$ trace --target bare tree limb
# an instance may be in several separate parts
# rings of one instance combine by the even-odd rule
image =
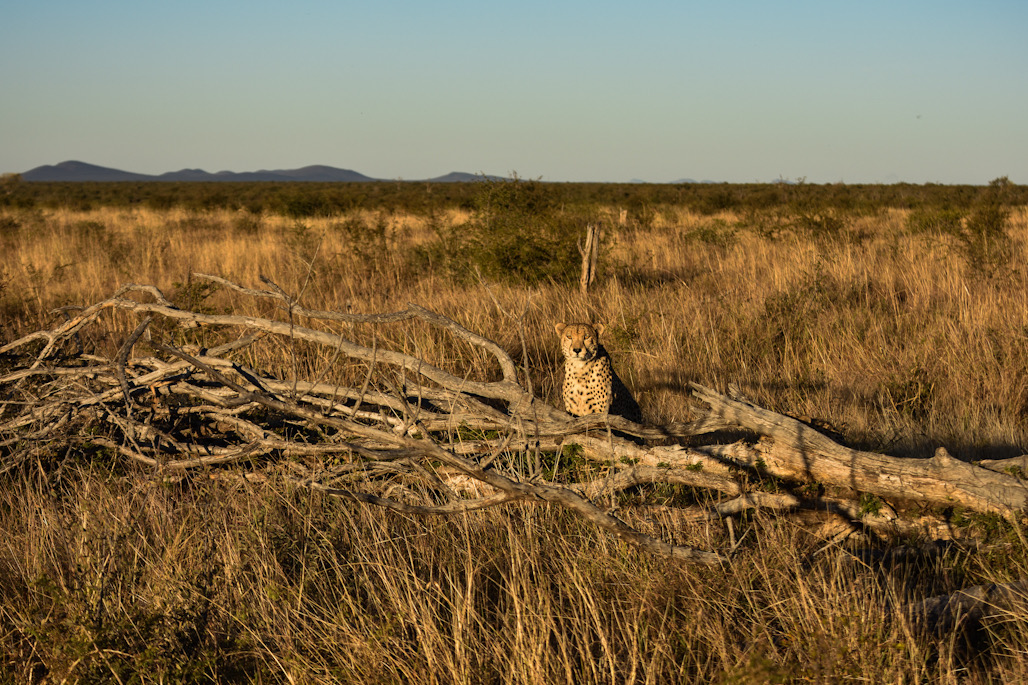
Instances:
[[[1028,502],[1028,484],[1009,474],[995,472],[955,459],[942,447],[929,459],[900,458],[847,448],[799,421],[764,409],[750,403],[731,399],[702,386],[692,384],[694,395],[709,405],[710,410],[700,423],[709,430],[742,429],[771,438],[752,446],[739,443],[723,448],[706,448],[706,453],[743,465],[754,467],[761,465],[774,475],[808,481],[824,482],[888,498],[946,505],[959,505],[978,511],[996,513],[1010,517],[1022,515]]]
[[[885,500],[875,503],[873,514],[857,501],[862,492],[886,500],[961,507],[1013,517],[1022,514],[1028,493],[1017,465],[996,464],[1001,473],[958,461],[942,450],[930,459],[903,459],[846,448],[799,421],[697,385],[692,392],[703,405],[693,422],[651,427],[604,414],[574,418],[536,398],[520,381],[512,358],[500,345],[416,304],[384,315],[309,311],[270,281],[267,290],[246,288],[216,276],[196,275],[240,295],[276,301],[288,320],[178,309],[153,286],[127,285],[112,297],[87,307],[65,310],[68,320],[0,347],[10,360],[0,381],[0,474],[24,462],[25,455],[61,439],[81,450],[102,448],[160,474],[231,471],[251,479],[276,467],[293,482],[330,495],[412,514],[448,515],[518,502],[546,503],[566,509],[604,531],[646,551],[694,563],[717,565],[725,561],[725,554],[670,544],[640,531],[599,502],[636,501],[657,486],[678,488],[694,520],[725,520],[732,548],[742,544],[730,519],[751,508],[835,518],[827,538],[859,530],[908,532],[936,525],[900,520]],[[500,380],[484,380],[471,370],[446,371],[420,356],[381,346],[376,334],[370,347],[312,325],[321,320],[378,326],[416,320],[488,354],[499,367]],[[111,358],[79,348],[74,339],[88,327],[103,327],[108,311],[139,317]],[[266,339],[277,341],[288,356],[283,377],[240,360],[237,353]],[[235,334],[237,339],[208,349],[171,344],[156,332],[168,330],[172,327],[208,327],[218,335]],[[321,350],[319,367],[301,376],[300,343]],[[790,485],[812,483],[827,491],[814,496]],[[727,430],[736,442],[708,444]],[[349,366],[342,376],[335,372],[341,359]],[[131,353],[147,344],[152,356]]]

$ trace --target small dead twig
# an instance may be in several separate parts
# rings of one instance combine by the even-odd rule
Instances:
[[[153,316],[146,316],[129,336],[123,344],[116,357],[116,367],[119,381],[122,389],[127,414],[131,419],[132,413],[132,406],[131,393],[125,375],[125,367],[134,345],[148,327],[153,319]]]

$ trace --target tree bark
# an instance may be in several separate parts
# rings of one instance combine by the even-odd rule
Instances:
[[[580,280],[580,289],[582,296],[587,295],[589,288],[595,279],[596,273],[598,266],[599,242],[599,226],[596,224],[588,224],[587,229],[585,247],[579,241],[579,250],[582,258]]]
[[[901,458],[847,448],[795,419],[772,412],[747,402],[731,399],[702,386],[693,384],[693,394],[710,407],[699,427],[710,431],[742,429],[768,438],[753,444],[739,443],[700,449],[713,457],[752,467],[760,465],[773,475],[808,482],[814,481],[890,499],[910,501],[938,506],[960,506],[973,510],[1011,517],[1023,514],[1028,498],[1026,482],[1006,473],[999,473],[956,459],[940,446],[933,457],[922,459]]]

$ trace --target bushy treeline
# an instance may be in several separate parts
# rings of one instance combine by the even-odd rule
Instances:
[[[400,211],[424,215],[455,207],[474,210],[481,183],[377,182],[362,183],[262,182],[232,183],[106,182],[74,182],[54,183],[18,181],[16,177],[5,181],[0,197],[0,207],[92,209],[98,207],[143,206],[160,210],[178,207],[190,210],[221,209],[244,210],[254,213],[273,213],[299,218],[333,215],[358,209]],[[729,210],[744,211],[782,210],[800,214],[827,208],[850,212],[875,211],[886,207],[964,210],[980,203],[984,194],[1000,195],[999,201],[1007,205],[1028,205],[1028,186],[1013,185],[1004,176],[985,186],[924,184],[819,184],[795,183],[737,184],[686,183],[682,184],[538,183],[537,193],[550,204],[566,206],[617,205],[633,211],[673,205],[708,214]]]
[[[431,184],[408,182],[332,183],[307,183],[248,182],[242,183],[166,182],[26,182],[7,182],[4,194],[0,192],[0,206],[19,208],[52,208],[63,207],[79,210],[88,210],[103,207],[120,207],[141,206],[157,210],[176,208],[191,210],[227,209],[248,211],[255,214],[270,213],[300,218],[335,215],[357,209],[403,211],[420,214],[439,208],[470,204],[475,184]]]

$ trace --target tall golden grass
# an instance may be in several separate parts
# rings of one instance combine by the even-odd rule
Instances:
[[[748,396],[772,408],[831,421],[854,442],[903,454],[927,455],[940,444],[967,458],[1004,455],[1026,444],[1022,418],[1028,410],[1025,338],[1028,327],[1028,272],[1024,267],[1023,246],[1028,236],[1028,211],[1019,208],[1008,220],[1008,231],[1018,250],[1014,259],[995,272],[983,273],[963,261],[952,236],[908,230],[905,209],[852,218],[830,239],[793,230],[767,231],[739,227],[744,218],[730,214],[704,216],[667,209],[644,226],[610,230],[603,260],[605,276],[587,299],[569,286],[523,287],[472,280],[458,284],[409,259],[411,249],[435,238],[422,216],[388,214],[382,245],[360,244],[342,227],[351,216],[300,220],[240,213],[100,209],[92,212],[42,211],[29,214],[7,213],[0,243],[6,259],[0,275],[5,338],[44,325],[54,307],[98,301],[126,282],[151,283],[171,293],[189,281],[191,272],[213,273],[256,287],[265,276],[313,308],[360,312],[386,311],[412,301],[445,314],[519,352],[521,328],[540,387],[548,388],[555,365],[552,322],[588,318],[609,324],[608,344],[652,421],[680,420],[687,414],[682,387],[688,379],[718,387],[736,383]],[[441,220],[460,227],[468,214],[453,210]],[[257,307],[251,300],[225,298],[225,307]],[[369,226],[379,217],[357,216]]]
[[[935,547],[904,562],[869,562],[803,532],[792,520],[757,515],[738,524],[749,531],[731,565],[715,571],[676,567],[634,551],[552,510],[527,505],[447,519],[415,519],[340,502],[274,482],[263,486],[200,478],[169,484],[114,461],[95,463],[67,453],[6,475],[0,497],[0,643],[9,677],[18,680],[333,682],[841,682],[1015,682],[1028,676],[1028,614],[1013,613],[970,637],[936,639],[912,634],[898,613],[902,604],[971,585],[1025,578],[1028,551],[1015,532],[987,520],[971,522],[992,531],[986,551]],[[607,323],[606,344],[650,422],[688,418],[687,381],[723,388],[731,383],[764,407],[829,422],[851,444],[900,455],[928,457],[937,445],[964,459],[1012,456],[1026,451],[1028,276],[1023,264],[1028,210],[1012,211],[1006,226],[1015,258],[986,269],[966,258],[953,235],[914,229],[905,209],[842,217],[832,231],[819,232],[783,217],[697,214],[664,207],[644,221],[607,222],[600,281],[587,297],[570,284],[521,285],[470,278],[455,283],[410,254],[438,237],[424,217],[396,213],[303,219],[222,211],[42,210],[0,212],[0,337],[6,341],[50,322],[55,308],[98,301],[126,282],[152,283],[183,302],[198,296],[189,273],[206,271],[257,288],[264,276],[315,309],[380,313],[415,301],[499,342],[527,365],[535,392],[555,402],[557,355],[552,323],[581,318]],[[489,370],[445,339],[422,330],[376,331],[386,343],[410,347],[435,363]],[[730,533],[718,527],[698,531],[659,516],[649,523],[664,538],[725,547]],[[266,305],[220,291],[202,305],[267,315]],[[456,209],[434,220],[459,228],[470,216]],[[384,230],[374,241],[351,227],[377,224]],[[251,362],[289,370],[281,355]],[[109,321],[114,346],[124,321]],[[597,220],[618,215],[615,209],[596,208]]]

